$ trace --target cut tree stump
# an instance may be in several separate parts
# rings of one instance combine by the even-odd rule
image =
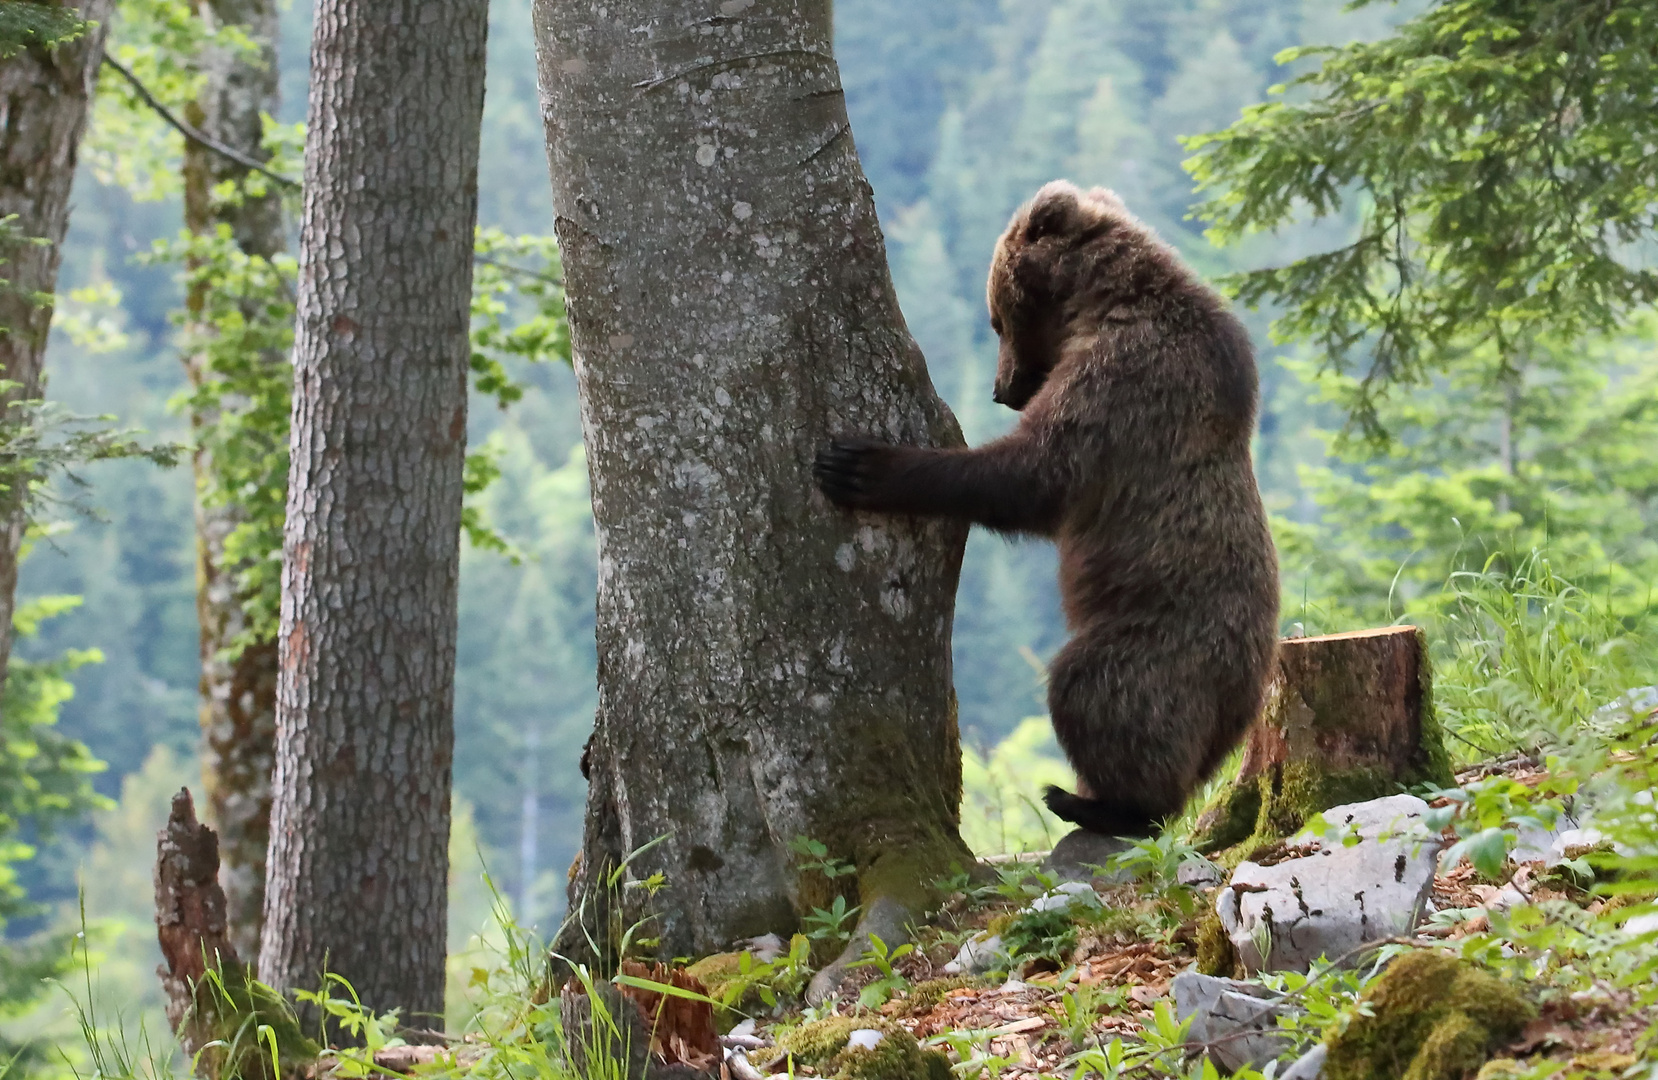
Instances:
[[[1193,829],[1193,843],[1219,861],[1230,865],[1265,844],[1296,833],[1312,814],[1331,806],[1395,794],[1401,787],[1430,781],[1448,786],[1454,781],[1432,705],[1431,674],[1424,636],[1417,627],[1402,626],[1282,641],[1263,714],[1247,735],[1238,775],[1205,807]]]

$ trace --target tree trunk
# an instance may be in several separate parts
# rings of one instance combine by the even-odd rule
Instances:
[[[1310,815],[1326,807],[1393,794],[1402,786],[1430,781],[1447,785],[1454,782],[1431,701],[1431,674],[1424,636],[1416,627],[1404,626],[1282,641],[1264,712],[1247,737],[1238,775],[1204,810],[1193,829],[1196,844],[1209,852],[1231,847],[1241,858],[1261,844],[1295,833]]]
[[[631,879],[665,875],[640,935],[659,939],[659,956],[710,953],[745,935],[789,931],[850,880],[804,871],[790,841],[806,836],[857,868],[857,899],[895,934],[938,877],[972,861],[958,834],[960,763],[949,650],[954,594],[966,529],[953,523],[843,514],[819,496],[809,474],[814,452],[833,432],[866,432],[909,444],[960,445],[959,429],[935,392],[897,306],[872,198],[853,145],[831,45],[830,0],[730,0],[701,15],[665,0],[616,0],[603,6],[539,0],[535,8],[539,71],[591,481],[599,561],[597,631],[600,706],[586,760],[590,781],[581,865],[571,881],[572,921],[556,947],[585,956],[588,933],[606,954],[642,910],[626,903],[613,919],[606,878],[632,851]]]
[[[316,985],[324,966],[350,980],[366,1005],[378,1011],[401,1006],[406,1023],[429,1025],[443,1010],[457,585],[466,415],[469,304],[488,0],[320,0],[315,10],[300,266],[290,473],[284,553],[277,747],[261,976],[281,989]]]
[[[200,720],[203,734],[203,772],[210,819],[217,827],[230,937],[241,956],[258,956],[271,799],[270,778],[274,750],[277,651],[274,639],[232,648],[248,627],[236,566],[226,561],[225,540],[247,517],[233,502],[208,505],[202,496],[216,485],[212,450],[199,442],[193,455],[196,485],[197,599],[202,667]],[[201,58],[206,84],[189,118],[207,136],[258,161],[269,158],[263,147],[263,113],[276,114],[279,97],[277,54],[278,14],[276,0],[197,0],[198,16],[211,26],[238,26],[260,49],[254,57],[233,49],[212,48]],[[228,200],[214,198],[215,187],[228,182],[240,189],[250,170],[218,154],[187,141],[183,160],[185,226],[197,235],[210,235],[223,224],[246,255],[268,259],[286,246],[281,201],[275,189]],[[204,352],[185,356],[188,377],[197,387],[217,378]],[[197,335],[212,331],[198,322],[204,298],[198,294],[188,299]],[[199,411],[191,420],[198,432],[213,423],[216,417]],[[258,362],[276,366],[288,362],[285,354],[259,356]],[[243,315],[252,322],[262,313],[248,309]]]
[[[41,398],[43,363],[52,313],[51,304],[37,305],[33,295],[55,292],[62,244],[68,225],[70,192],[89,102],[103,54],[103,43],[114,0],[85,0],[78,6],[82,18],[97,22],[77,40],[47,50],[34,45],[0,63],[0,218],[16,215],[15,227],[26,237],[45,239],[47,245],[26,244],[5,252],[0,275],[11,283],[0,291],[0,378],[17,385],[0,391],[1,422],[14,423],[19,418],[11,403]],[[0,686],[4,685],[11,647],[18,564],[27,523],[26,490],[0,491]]]

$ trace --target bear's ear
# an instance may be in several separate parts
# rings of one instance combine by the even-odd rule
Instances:
[[[1025,242],[1031,243],[1048,236],[1063,234],[1071,229],[1080,210],[1077,189],[1070,183],[1063,181],[1054,181],[1044,186],[1033,199],[1028,213],[1024,236]]]

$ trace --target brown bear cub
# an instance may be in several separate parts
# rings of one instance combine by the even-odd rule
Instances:
[[[962,518],[1002,532],[1053,537],[1060,551],[1060,594],[1072,638],[1049,667],[1048,703],[1057,739],[1080,778],[1078,794],[1049,787],[1046,803],[1061,818],[1107,836],[1149,836],[1220,765],[1258,715],[1275,653],[1279,597],[1276,556],[1252,468],[1250,446],[1257,405],[1257,373],[1247,333],[1219,298],[1110,191],[1050,182],[1015,215],[996,247],[987,284],[991,324],[1001,341],[993,400],[1022,413],[1012,433],[977,448],[940,450],[891,445],[864,438],[838,438],[818,454],[814,476],[830,500],[853,509]]]

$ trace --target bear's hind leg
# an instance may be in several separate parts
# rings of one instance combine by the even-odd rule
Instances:
[[[1218,710],[1206,680],[1151,632],[1132,628],[1094,627],[1083,631],[1063,648],[1050,667],[1049,706],[1056,737],[1081,780],[1077,795],[1050,786],[1044,798],[1054,815],[1102,835],[1132,837],[1154,836],[1160,821],[1179,812],[1195,785],[1209,749]]]

